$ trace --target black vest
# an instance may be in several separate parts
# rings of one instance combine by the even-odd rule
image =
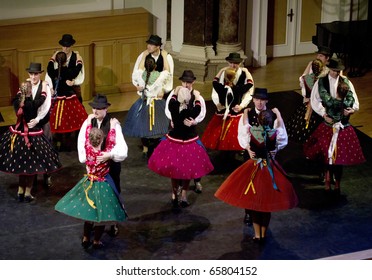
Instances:
[[[103,150],[105,149],[106,141],[107,136],[110,129],[110,121],[111,117],[107,114],[106,115],[103,119],[100,129],[103,131],[104,135],[104,137],[101,149]],[[93,127],[97,127],[98,129],[98,123],[96,118],[93,118],[91,122],[92,126]]]
[[[162,72],[164,69],[164,63],[163,56],[160,54],[156,62],[156,71]],[[151,54],[148,54],[146,57],[146,58],[150,56],[151,58]]]

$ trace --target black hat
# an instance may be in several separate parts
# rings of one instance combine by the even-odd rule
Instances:
[[[196,80],[196,78],[191,70],[184,70],[184,71],[181,77],[179,77],[179,81],[180,80],[184,82],[188,82],[190,83]]]
[[[64,34],[62,37],[62,38],[59,42],[60,45],[64,47],[70,47],[75,44],[76,41],[74,40],[72,35],[70,34]]]
[[[268,93],[266,88],[255,88],[254,95],[253,93],[252,97],[257,99],[268,100],[269,98]]]
[[[336,71],[341,71],[345,69],[345,68],[341,61],[337,59],[338,60],[334,59],[330,59],[329,62],[330,63],[326,66],[330,69]]]
[[[239,63],[243,61],[243,60],[240,55],[239,53],[230,53],[228,57],[225,58],[226,61],[233,63]]]
[[[29,68],[26,68],[26,72],[27,71],[30,73],[41,73],[45,71],[43,70],[41,70],[41,63],[37,63],[31,62]]]
[[[101,94],[97,94],[94,98],[92,102],[89,103],[89,104],[92,108],[103,109],[109,107],[111,104],[107,102],[107,98],[106,96]]]
[[[332,53],[330,48],[328,47],[323,46],[319,46],[318,49],[319,50],[315,53],[326,55],[324,56],[332,57],[333,53]]]
[[[159,46],[163,45],[162,44],[162,42],[160,41],[162,41],[161,37],[160,37],[157,35],[151,35],[149,39],[145,42],[148,44]]]

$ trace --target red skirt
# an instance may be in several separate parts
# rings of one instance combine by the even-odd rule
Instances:
[[[58,97],[53,106],[51,113],[50,120],[50,124],[52,133],[66,133],[74,131],[79,130],[81,126],[87,117],[87,113],[83,105],[79,101],[75,94],[70,97]]]
[[[216,150],[224,150],[239,151],[244,149],[239,145],[238,137],[238,126],[241,115],[228,116],[224,122],[223,115],[219,114],[214,114],[214,115],[208,124],[204,132],[202,137],[202,141],[204,145],[207,149]]]
[[[284,172],[277,162],[271,161],[272,171],[273,169],[274,179],[277,189],[274,189],[273,180],[268,167],[266,164],[260,163],[256,160],[249,160],[235,170],[222,184],[216,192],[215,197],[227,203],[240,208],[253,210],[263,212],[272,212],[290,209],[295,207],[298,203],[298,199],[291,182],[286,177]]]
[[[359,140],[355,132],[353,127],[351,125],[340,130],[338,135],[333,164],[340,165],[354,165],[359,164],[365,162],[365,158],[362,151]],[[328,165],[328,151],[333,134],[333,127],[326,125],[323,121],[305,143],[304,146],[304,155],[308,158],[313,160],[317,160],[321,159]]]
[[[168,137],[161,141],[152,154],[148,161],[148,168],[158,174],[169,178],[189,180],[203,177],[204,176],[213,170],[213,166],[205,149],[202,145],[198,137],[195,138],[188,141],[182,141]]]

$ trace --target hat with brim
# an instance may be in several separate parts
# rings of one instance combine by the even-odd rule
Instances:
[[[339,60],[334,59],[330,59],[329,62],[330,63],[326,66],[330,69],[334,71],[341,71],[345,69],[345,68],[341,61]]]
[[[184,82],[188,82],[190,83],[196,80],[196,78],[191,70],[185,70],[180,78],[178,79]]]
[[[243,60],[240,55],[239,53],[230,53],[228,57],[225,58],[226,61],[233,63],[241,63]]]
[[[64,34],[62,37],[62,38],[59,42],[60,45],[64,47],[70,47],[75,44],[76,41],[74,40],[72,35],[70,34]]]
[[[253,93],[252,97],[257,99],[268,100],[269,98],[268,93],[266,88],[255,88],[254,95]]]
[[[321,46],[319,48],[318,46],[318,51],[315,53],[320,54],[322,54],[329,57],[332,57],[333,53],[332,53],[330,48]]]
[[[103,109],[109,107],[111,104],[107,102],[107,98],[106,96],[101,94],[97,94],[94,98],[92,102],[89,103],[89,104],[92,108],[99,109]]]
[[[154,45],[156,46],[160,46],[162,45],[162,41],[161,37],[160,37],[157,35],[151,35],[149,39],[145,42],[148,44]]]
[[[41,73],[45,71],[41,69],[42,65],[41,67],[41,63],[35,63],[31,62],[29,67],[25,69],[27,70],[25,71],[28,71],[30,73]]]

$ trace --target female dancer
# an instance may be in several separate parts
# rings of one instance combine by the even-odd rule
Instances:
[[[213,82],[213,87],[218,96],[218,101],[216,105],[217,110],[216,112],[207,126],[203,134],[202,141],[206,148],[214,150],[219,150],[240,151],[242,150],[237,140],[239,119],[243,112],[240,105],[244,96],[252,87],[254,83],[234,84],[236,76],[236,70],[233,68],[224,68],[217,74]],[[224,84],[219,83],[220,77],[224,72]]]
[[[123,134],[126,136],[141,138],[143,149],[143,153],[145,157],[150,157],[153,150],[159,142],[160,137],[164,136],[169,131],[169,120],[165,113],[165,101],[163,98],[165,85],[166,85],[171,77],[166,57],[166,52],[162,51],[161,53],[164,57],[164,70],[160,72],[156,70],[157,65],[154,58],[150,55],[144,55],[138,69],[134,71],[133,78],[139,86],[138,86],[141,90],[136,92],[141,96],[131,107],[126,118],[123,128]]]
[[[107,136],[105,149],[101,151],[101,147],[104,137],[103,131],[91,125],[91,120],[94,116],[92,113],[88,118],[88,125],[85,133],[86,137],[85,147],[86,153],[86,159],[79,159],[86,163],[87,174],[55,205],[55,210],[67,215],[84,220],[84,226],[82,244],[84,248],[89,248],[92,244],[90,240],[90,234],[94,225],[94,233],[93,248],[98,249],[102,248],[103,244],[100,240],[107,224],[114,224],[126,220],[126,214],[123,203],[120,201],[120,197],[117,191],[114,183],[109,173],[109,161],[100,161],[96,158],[104,152],[109,152],[115,145],[115,139],[116,135],[115,126],[119,121],[114,118],[110,120],[110,130]]]
[[[285,210],[295,207],[299,203],[291,183],[287,178],[284,172],[274,157],[280,138],[277,138],[277,130],[273,129],[274,123],[274,113],[276,109],[272,110],[264,110],[259,113],[258,118],[259,126],[250,126],[247,118],[242,118],[240,122],[241,129],[248,129],[248,145],[245,147],[250,155],[251,159],[246,162],[235,170],[222,184],[214,195],[219,199],[234,206],[245,209],[248,211],[253,223],[254,233],[253,239],[262,243],[265,239],[271,216],[271,212]],[[245,143],[247,139],[241,139],[240,142]],[[276,119],[280,118],[280,114],[278,114]]]
[[[0,171],[15,174],[19,176],[19,184],[17,196],[19,202],[30,202],[35,199],[31,192],[34,180],[36,179],[37,174],[49,174],[58,170],[62,167],[59,159],[58,154],[53,148],[49,141],[43,133],[42,123],[36,121],[41,108],[45,102],[47,96],[44,90],[33,96],[31,89],[32,87],[31,82],[22,83],[13,103],[17,117],[17,123],[9,127],[9,131],[5,132],[0,140]],[[41,68],[39,64],[39,73]]]
[[[50,123],[52,133],[59,133],[64,134],[79,130],[82,124],[87,117],[87,114],[84,107],[81,103],[76,95],[73,87],[75,78],[76,78],[81,70],[82,65],[80,64],[74,68],[68,68],[66,64],[67,58],[66,53],[61,51],[55,54],[48,63],[47,72],[53,83],[54,93],[51,112]],[[58,68],[54,69],[54,62],[58,62]],[[72,141],[67,139],[66,135],[64,135],[65,141]],[[71,145],[70,142],[65,144]],[[61,142],[61,139],[56,140]]]
[[[289,140],[301,144],[303,144],[314,131],[322,121],[321,117],[317,114],[313,112],[310,101],[311,92],[313,87],[319,76],[323,71],[324,66],[322,61],[319,59],[315,59],[312,63],[312,72],[308,74],[301,76],[301,90],[303,98],[303,104],[299,107],[295,113],[286,125]]]
[[[355,94],[350,90],[349,81],[336,74],[335,68],[330,70],[330,75],[338,76],[338,83],[336,93],[336,98],[330,94],[328,78],[319,79],[319,94],[321,103],[325,110],[324,120],[309,138],[304,147],[304,152],[307,157],[314,160],[319,159],[325,164],[325,190],[328,195],[331,190],[331,180],[333,174],[336,182],[334,188],[336,196],[340,196],[340,187],[343,170],[343,165],[353,165],[363,163],[365,160],[358,138],[353,127],[349,124],[350,115],[355,111],[353,108],[355,101]],[[316,98],[311,102],[316,105]]]
[[[200,92],[194,90],[190,92],[188,88],[178,86],[174,91],[168,106],[173,124],[173,126],[164,140],[162,140],[154,151],[148,162],[148,166],[151,170],[160,175],[171,178],[172,194],[172,203],[173,207],[187,207],[190,205],[187,199],[187,192],[190,184],[190,180],[202,177],[213,170],[213,166],[210,161],[207,153],[200,141],[196,131],[196,126],[186,120],[194,119],[201,113],[200,96]],[[182,76],[184,80],[196,80],[191,70],[185,70]],[[182,187],[180,203],[178,197],[178,185],[182,179]]]

